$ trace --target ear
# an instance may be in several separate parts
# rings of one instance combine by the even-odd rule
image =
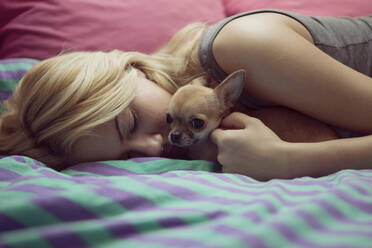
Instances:
[[[224,106],[228,108],[232,106],[239,98],[243,90],[245,83],[245,71],[243,70],[238,70],[229,75],[224,81],[217,86],[214,90],[219,100]]]

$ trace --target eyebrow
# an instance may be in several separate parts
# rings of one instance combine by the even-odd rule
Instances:
[[[115,119],[115,126],[118,133],[118,134],[120,141],[123,141],[123,135],[120,129],[117,116],[113,119]]]

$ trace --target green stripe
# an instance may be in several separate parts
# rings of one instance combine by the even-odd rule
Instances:
[[[13,71],[26,70],[26,71],[32,68],[33,66],[33,64],[27,63],[17,63],[1,64],[0,62],[0,71]]]
[[[11,157],[7,157],[0,159],[0,167],[6,169],[7,169],[23,176],[35,175],[39,175],[39,173],[28,164],[27,163],[29,161],[25,161],[26,163],[20,162]]]
[[[16,200],[9,202],[5,205],[0,205],[0,212],[5,215],[9,217],[26,226],[44,225],[57,224],[61,222],[54,216],[48,212],[31,202],[26,199],[22,199],[18,201]]]
[[[19,231],[9,232],[5,234],[1,235],[4,242],[5,243],[12,247],[19,248],[31,247],[44,248],[50,248],[54,247],[52,246],[45,240],[40,236],[40,233],[33,229],[27,229],[29,230]]]
[[[213,247],[232,247],[237,248],[242,247],[246,247],[248,246],[234,236],[224,235],[220,233],[215,232],[207,227],[209,226],[201,225],[194,225],[196,226],[191,226],[187,229],[182,229],[176,228],[166,229],[166,228],[150,233],[146,233],[146,236],[150,237],[156,237],[161,238],[165,240],[170,237],[175,238],[194,241],[199,242],[208,246]],[[145,247],[149,246],[149,242],[142,242],[143,244],[136,247]],[[219,221],[225,222],[227,220],[225,219]],[[139,243],[141,243],[141,240],[135,240]],[[125,247],[127,247],[126,244],[125,242]]]
[[[143,247],[160,248],[169,248],[169,246],[160,245],[152,243],[150,246],[149,243],[143,244],[145,243],[135,240],[126,239],[124,240],[114,240],[111,242],[104,245],[104,247],[105,248],[124,248],[122,247],[129,248],[139,248]],[[98,245],[94,247],[101,248],[103,247],[103,246]],[[174,248],[174,246],[170,247],[173,248]]]
[[[110,231],[105,228],[102,224],[101,220],[90,220],[88,221],[82,221],[70,223],[66,223],[65,222],[64,227],[73,232],[81,238],[84,242],[92,247],[103,247],[102,244],[105,244],[104,247],[110,242],[111,242],[115,239],[110,232]]]
[[[159,206],[171,206],[173,202],[178,206],[182,206],[182,208],[195,209],[195,212],[189,214],[185,212],[176,214],[177,216],[188,224],[201,223],[211,220],[201,212],[206,212],[223,211],[232,215],[237,214],[241,211],[246,211],[250,210],[253,211],[261,217],[269,216],[272,214],[261,204],[257,204],[246,206],[243,209],[241,205],[224,205],[216,203],[212,203],[207,201],[186,201],[177,197],[166,191],[163,191],[147,185],[144,182],[135,180],[127,177],[125,180],[118,180],[115,185],[119,187],[126,187],[126,190],[140,196],[153,202]],[[216,191],[209,191],[204,194],[214,196],[218,196],[222,199],[230,198],[226,194],[218,195],[222,192]],[[162,214],[160,209],[159,211],[153,210],[149,215],[153,214],[153,218],[159,219],[165,214]],[[198,193],[201,191],[205,191],[205,189],[196,187],[190,188],[185,182],[181,185]],[[129,220],[131,217],[131,212],[125,214]],[[133,212],[133,218],[138,218],[135,212]],[[238,198],[242,199],[241,193]],[[145,213],[141,213],[142,216]],[[245,219],[246,222],[249,221]]]
[[[367,213],[363,212],[356,206],[350,204],[346,202],[337,196],[333,194],[324,194],[326,195],[322,195],[322,200],[323,200],[327,202],[331,205],[338,209],[342,214],[351,219],[355,219],[357,213],[361,214],[363,216],[368,215]],[[369,203],[372,203],[372,198],[364,196],[365,197],[362,197],[364,202],[368,200]],[[352,198],[356,198],[354,195]]]
[[[128,210],[118,203],[113,201],[110,199],[80,187],[81,188],[77,187],[73,190],[76,190],[76,192],[72,192],[72,190],[59,194],[84,208],[93,213],[98,217],[103,218],[110,217],[124,213],[128,211]],[[80,192],[84,192],[83,194]]]
[[[63,197],[71,201],[93,213],[99,217],[108,217],[128,211],[128,210],[118,203],[113,201],[112,200],[94,192],[95,185],[85,184],[80,184],[69,181],[62,179],[56,179],[50,180],[50,178],[44,177],[39,178],[32,178],[21,183],[33,184],[46,187],[59,188],[63,190],[55,193],[62,197]]]
[[[74,177],[76,175],[89,175],[99,177],[105,178],[107,177],[103,175],[99,175],[91,172],[80,171],[72,169],[67,169],[63,170],[62,174]]]
[[[155,188],[151,186],[146,184],[146,182],[141,181],[128,177],[115,177],[117,178],[112,178],[112,183],[118,188],[122,188],[129,192],[134,193],[134,194],[149,200],[150,201],[151,201],[155,204],[161,205],[164,201],[168,202],[172,201],[176,201],[179,202],[184,200],[182,199],[177,197],[171,193],[170,192]],[[151,177],[149,177],[149,180],[151,180]]]
[[[6,191],[2,189],[2,191],[0,191],[0,199],[6,199],[6,204],[10,201],[19,199],[26,200],[36,195],[32,194],[34,193],[25,192],[13,191]],[[3,202],[2,204],[4,204]]]
[[[0,79],[0,90],[3,91],[14,91],[19,81],[20,80],[6,79]]]
[[[286,224],[290,229],[297,233],[297,235],[303,239],[314,243],[320,245],[338,245],[343,244],[351,247],[357,245],[363,245],[370,243],[372,239],[365,236],[349,234],[345,235],[336,234],[332,234],[328,232],[325,232],[321,229],[316,229],[312,228],[306,220],[301,218],[286,218],[280,221]],[[371,231],[371,227],[367,225],[363,226],[347,223],[347,226],[342,220],[341,222],[335,219],[329,215],[322,209],[316,206],[312,206],[312,208],[306,208],[306,212],[323,225],[326,230],[348,231],[348,232],[352,231],[359,232],[364,231],[366,232]],[[367,217],[367,220],[371,221],[372,219],[364,215],[363,214],[362,218]]]
[[[182,170],[205,171],[213,171],[214,164],[208,161],[195,160],[191,161],[180,160],[172,159],[162,159],[158,160],[138,163],[129,160],[127,161],[107,161],[103,163],[132,172],[137,173],[160,173],[170,171]]]
[[[232,179],[237,179],[238,177],[232,174],[222,174],[218,177],[214,176],[209,173],[201,173],[197,175],[193,175],[189,174],[181,175],[185,172],[173,172],[179,175],[181,185],[187,183],[193,183],[197,185],[201,185],[211,190],[217,189],[213,186],[210,186],[188,180],[188,177],[199,178],[205,180],[210,183],[219,187],[234,188],[241,191],[245,192],[246,190],[247,194],[254,192],[259,193],[264,193],[270,191],[278,193],[282,197],[287,200],[293,200],[291,196],[285,191],[289,191],[297,193],[308,193],[306,192],[322,193],[323,191],[327,191],[330,189],[317,185],[295,186],[288,185],[279,181],[273,182],[270,184],[262,184],[258,183],[252,184],[246,183],[240,180],[232,180],[238,184],[236,185],[224,180],[219,177],[224,177]],[[309,195],[299,195],[293,198],[308,198]],[[231,192],[228,188],[224,190],[219,188],[219,189],[224,191]],[[190,187],[194,187],[194,185],[190,185]],[[314,197],[312,195],[309,197]],[[300,201],[303,199],[299,199]]]

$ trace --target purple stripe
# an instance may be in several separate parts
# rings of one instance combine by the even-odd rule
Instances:
[[[337,244],[333,245],[329,244],[323,244],[311,242],[312,241],[302,239],[302,237],[298,235],[290,228],[283,223],[271,223],[271,225],[281,233],[288,241],[290,243],[296,246],[301,247],[307,247],[311,248],[315,247],[320,248],[348,248],[351,246],[349,245]]]
[[[27,70],[21,69],[23,70],[7,71],[0,71],[0,77],[1,79],[12,80],[19,80],[26,74],[28,70]]]
[[[95,177],[85,177],[82,179],[75,179],[77,178],[72,179],[63,177],[60,175],[48,170],[42,170],[43,174],[45,174],[50,178],[56,178],[75,182],[76,183],[86,184],[89,183],[94,184],[100,187],[95,188],[94,192],[104,197],[105,197],[129,210],[151,210],[157,206],[151,201],[140,196],[121,189],[114,188],[109,186],[113,183],[108,180]]]
[[[262,248],[267,247],[267,246],[264,241],[257,236],[249,233],[252,230],[246,230],[246,232],[244,232],[235,228],[225,225],[219,225],[213,228],[213,230],[223,235],[226,235],[233,236],[244,242],[247,246],[248,247],[253,247]]]
[[[137,227],[133,224],[124,219],[103,219],[101,222],[104,226],[107,229],[116,237],[121,239],[128,238],[134,236],[138,237],[141,233]],[[162,225],[163,228],[175,228],[189,224],[176,217],[171,217],[169,218],[164,218],[153,221],[155,221]],[[224,215],[226,213],[216,212],[208,214],[211,216],[219,216]],[[147,228],[145,236],[149,235],[147,233],[155,229],[154,231],[160,230],[155,226],[149,225],[154,229],[149,230]],[[175,209],[170,209],[167,213],[171,211]],[[195,209],[192,211],[195,212]],[[195,246],[198,247],[200,246]]]
[[[48,168],[47,167],[43,165],[38,161],[34,159],[31,159],[31,160],[33,163],[30,162],[25,160],[26,157],[25,156],[17,155],[13,155],[9,156],[2,157],[4,158],[10,158],[16,161],[16,162],[25,164],[29,166],[34,169],[39,169],[40,167],[44,168]]]
[[[129,210],[150,209],[150,210],[156,206],[154,203],[142,197],[132,193],[120,189],[112,188],[114,187],[109,187],[105,186],[107,187],[102,187],[95,190],[97,193],[117,203],[125,208]]]
[[[9,157],[16,161],[22,163],[26,163],[25,158],[22,156],[18,155],[14,155]]]
[[[57,192],[61,192],[61,189],[55,188],[51,188],[37,185],[29,184],[25,184],[18,186],[14,187],[10,190],[15,191],[29,192],[34,193],[40,197],[31,200],[36,204],[61,220],[69,222],[70,221],[76,221],[90,219],[95,219],[98,217],[83,207],[70,200],[57,195]]]
[[[345,222],[356,225],[363,225],[370,226],[372,225],[372,221],[370,221],[351,219],[343,214],[341,211],[334,206],[328,202],[324,200],[316,199],[312,199],[312,202],[316,204],[326,211],[327,211],[329,215],[330,215],[338,221],[341,222]]]
[[[0,233],[9,231],[18,230],[25,228],[25,226],[13,219],[1,213],[0,214]]]
[[[5,244],[5,243],[1,237],[0,235],[0,247],[3,248],[13,248],[15,247]]]
[[[245,184],[264,184],[265,182],[256,181],[256,180],[247,176],[242,175],[238,174],[233,175],[240,180]]]
[[[338,190],[333,193],[345,202],[358,208],[366,213],[371,214],[372,212],[372,203],[368,203],[368,202],[357,199],[351,196],[347,193],[340,190]]]
[[[369,191],[368,191],[359,185],[357,185],[349,183],[348,185],[357,191],[362,195],[367,196],[372,196],[372,190],[371,192]]]
[[[88,210],[72,201],[68,199],[58,196],[52,196],[54,197],[49,196],[48,198],[42,198],[34,199],[33,202],[50,213],[59,219],[65,222],[77,221],[84,220],[97,219],[97,216]]]
[[[331,188],[340,184],[334,184],[335,179],[332,179],[328,182],[319,181],[315,179],[305,181],[300,183],[291,182],[297,180],[278,180],[276,179],[269,182],[262,182],[256,181],[245,176],[240,175],[236,174],[234,176],[240,179],[243,183],[239,183],[229,178],[225,175],[221,174],[213,174],[213,176],[231,184],[233,184],[239,187],[247,187],[250,189],[261,189],[278,188],[282,190],[283,192],[288,194],[292,196],[310,196],[324,192],[324,190],[315,190],[303,192],[304,191],[294,191],[285,187],[290,185],[297,187],[309,186],[313,187],[315,186],[320,187],[328,191]],[[354,182],[356,176],[344,175],[343,176],[336,178],[338,180],[351,177]],[[201,173],[191,171],[188,173],[198,175]],[[194,178],[187,178],[187,180],[194,180]],[[216,184],[212,187],[220,186]],[[209,182],[204,179],[199,179],[202,180]],[[211,186],[209,183],[208,186]],[[173,174],[177,175],[176,173]]]
[[[181,208],[164,208],[160,206],[155,205],[153,202],[138,195],[125,191],[105,186],[107,187],[102,187],[96,190],[97,193],[105,197],[129,210],[135,210],[139,212],[142,211],[164,211],[168,213],[170,212],[177,213],[183,213],[185,212],[190,213],[195,213],[195,208],[187,208],[189,209]],[[201,210],[197,211],[204,215],[210,219],[216,219],[227,215],[227,213],[220,211],[216,211],[210,212]]]
[[[355,175],[360,177],[364,177],[370,179],[370,176],[372,175],[372,171],[372,169],[367,169],[363,170],[348,170],[347,172],[350,174]],[[369,173],[371,174],[371,175],[366,175],[365,174],[365,173]]]
[[[35,64],[39,62],[36,59],[35,61],[33,60],[27,59],[15,58],[13,59],[6,59],[0,60],[0,64],[18,64],[18,63],[34,65]]]
[[[113,182],[108,179],[103,178],[94,176],[87,175],[83,176],[79,175],[75,177],[70,176],[59,173],[51,169],[43,169],[39,171],[40,174],[46,176],[47,178],[54,179],[63,180],[80,184],[92,184],[102,186],[113,184],[111,183]]]
[[[8,99],[12,94],[12,92],[10,91],[0,91],[0,101],[4,101]]]
[[[234,204],[245,204],[243,205],[252,204],[262,204],[272,213],[278,212],[273,204],[269,200],[257,199],[249,201],[229,199],[225,198],[215,197],[201,196],[194,192],[182,187],[164,182],[153,182],[155,181],[148,182],[144,181],[143,183],[145,183],[156,188],[163,190],[172,194],[184,200],[189,201],[204,201],[211,202],[219,204],[227,205]],[[340,212],[333,206],[325,202],[319,201],[319,205],[331,212],[329,213],[336,218],[341,218],[345,219],[345,216],[340,216]],[[288,206],[285,202],[282,207],[286,207]],[[313,199],[314,203],[317,199]]]
[[[30,193],[34,193],[36,195],[50,196],[54,194],[55,192],[60,191],[61,191],[61,189],[48,187],[36,185],[34,184],[21,184],[23,185],[15,186],[9,189],[9,191],[18,191]]]
[[[55,216],[59,219],[65,222],[79,221],[84,220],[97,219],[98,217],[93,213],[83,207],[72,201],[68,199],[58,196],[50,196],[46,198],[42,197],[41,198],[33,199],[33,202],[50,213]]]
[[[291,197],[302,196],[311,196],[316,195],[320,193],[324,193],[321,191],[305,191],[307,192],[297,191],[299,192],[289,190],[279,184],[273,185],[268,186],[268,185],[260,187],[252,187],[252,185],[245,185],[234,182],[232,183],[240,188],[237,188],[229,186],[224,186],[217,183],[212,182],[206,179],[199,177],[193,177],[191,178],[187,178],[188,181],[192,181],[206,186],[216,188],[214,189],[219,189],[224,190],[230,192],[248,194],[252,196],[253,195],[257,195],[268,194],[272,195],[278,199],[280,199],[290,205],[296,204],[293,202],[289,202],[283,199],[282,198],[277,192],[273,191],[269,191],[261,192],[263,191],[256,192],[252,192],[252,189],[257,189],[255,188],[264,189],[268,189],[268,190],[272,188],[279,189],[288,195],[293,196]],[[224,178],[219,176],[218,176],[214,176],[222,179]],[[250,190],[246,190],[246,188],[248,189]]]
[[[163,228],[177,228],[183,226],[188,226],[188,222],[187,224],[185,221],[178,217],[173,217],[168,217],[156,220]]]
[[[124,238],[128,238],[132,236],[137,235],[140,233],[134,225],[127,222],[127,221],[120,219],[106,219],[102,220],[102,225],[108,230],[116,237]]]
[[[21,175],[17,173],[7,169],[1,168],[0,169],[0,181],[11,181],[15,179],[16,178],[22,177],[21,176]]]
[[[122,239],[128,239],[134,237],[136,241],[139,241],[151,244],[158,244],[167,245],[171,247],[211,247],[207,245],[196,241],[183,239],[179,238],[173,238],[168,236],[164,238],[160,237],[150,237],[152,231],[156,231],[160,230],[155,227],[155,230],[148,230],[143,234],[132,224],[122,219],[118,220],[102,220],[104,227],[109,230],[115,237]],[[169,227],[170,228],[175,227],[175,223],[180,224],[176,221],[171,221],[172,223],[168,222],[163,220],[159,222],[165,224],[165,228]]]
[[[129,210],[140,209],[151,209],[157,206],[154,203],[144,198],[126,191],[112,187],[107,186],[113,183],[107,179],[103,179],[96,177],[85,177],[81,179],[73,178],[67,178],[60,175],[49,170],[40,171],[50,178],[56,178],[69,181],[73,181],[75,183],[84,184],[88,184],[88,183],[97,185],[100,187],[95,188],[94,192],[115,202]]]
[[[32,176],[21,176],[23,175],[19,176],[21,177],[15,178],[12,180],[12,184],[11,184],[12,186],[8,187],[7,190],[13,189],[12,188],[13,186],[14,184],[14,186],[18,185],[15,183],[26,181],[32,179],[43,178],[43,176],[34,175]]]
[[[318,221],[318,219],[313,217],[311,214],[301,209],[299,209],[296,214],[298,216],[305,220],[310,227],[314,229],[318,232],[326,233],[328,234],[342,236],[356,235],[360,236],[362,235],[368,237],[372,237],[372,230],[369,232],[367,232],[359,230],[358,231],[354,230],[355,231],[329,230],[328,228]],[[343,222],[345,223],[342,224],[351,224]],[[339,225],[339,224],[340,223],[336,224]]]
[[[60,226],[56,228],[51,227],[43,228],[41,232],[42,237],[46,240],[51,244],[53,248],[77,247],[81,248],[90,247],[75,233],[67,229]]]
[[[220,210],[216,211],[203,213],[205,211],[199,210],[201,212],[211,220],[216,220],[220,218],[228,216],[229,214],[225,212]],[[193,211],[195,214],[195,209]]]
[[[42,164],[37,160],[33,159],[33,163],[29,163],[29,166],[34,169],[45,168],[46,168],[46,166]]]
[[[294,206],[300,204],[297,202],[291,202],[287,200],[284,199],[281,195],[274,191],[257,192],[253,192],[248,190],[241,190],[233,187],[225,186],[221,186],[217,184],[211,182],[207,180],[205,180],[201,178],[190,178],[189,180],[191,181],[198,182],[204,185],[217,189],[223,190],[229,192],[238,193],[236,194],[250,195],[250,197],[255,196],[270,195],[277,199],[278,200],[284,205],[289,206]],[[302,194],[297,194],[300,195]]]
[[[157,157],[139,157],[137,158],[133,158],[129,160],[135,162],[139,163],[146,162],[161,160],[165,160],[167,158]]]
[[[200,201],[203,202],[207,202],[219,204],[223,205],[242,204],[240,205],[255,204],[262,204],[267,208],[270,213],[275,213],[277,211],[273,203],[267,200],[261,199],[257,199],[249,201],[246,200],[230,199],[222,197],[217,197],[211,196],[201,195],[184,187],[180,187],[180,186],[162,181],[157,182],[152,180],[148,181],[143,180],[142,184],[143,183],[174,195],[175,196],[186,201],[196,202]],[[138,175],[137,178],[141,178]]]
[[[260,223],[262,220],[262,218],[258,215],[259,214],[253,211],[249,211],[242,214],[242,216],[247,219],[248,219],[253,222],[256,223]]]
[[[118,189],[108,187],[108,180],[103,180],[99,178],[85,178],[84,180],[74,179],[67,180],[76,183],[86,184],[91,183],[95,184],[99,186],[95,192],[117,203],[127,209],[132,210],[134,209],[147,211],[148,210],[155,210],[156,208],[160,211],[185,212],[195,212],[195,209],[191,208],[159,208],[152,202],[137,195]],[[39,195],[45,195],[52,194],[59,189],[47,188],[31,184],[22,185],[9,189],[19,191],[30,192]],[[206,215],[206,216],[215,217],[221,216],[222,214],[227,215],[224,213],[219,213],[200,210],[200,212]],[[25,177],[18,181],[33,179],[41,177],[39,176],[31,176]],[[67,179],[60,176],[58,176],[58,179]],[[48,178],[56,178],[54,175]]]

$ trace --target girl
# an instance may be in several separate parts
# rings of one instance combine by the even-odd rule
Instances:
[[[77,52],[58,56],[41,62],[27,73],[9,101],[5,103],[6,110],[2,115],[0,125],[0,150],[3,155],[22,154],[41,161],[53,168],[60,169],[79,162],[129,158],[137,156],[162,156],[183,159],[184,153],[169,145],[167,141],[168,127],[165,120],[169,99],[178,87],[198,77],[208,80],[212,77],[220,82],[227,74],[243,68],[247,74],[245,91],[241,100],[250,107],[258,109],[268,106],[283,106],[306,114],[331,125],[342,129],[343,139],[312,143],[290,143],[282,140],[259,120],[240,113],[233,113],[222,122],[221,128],[214,131],[210,137],[218,148],[218,160],[222,165],[225,172],[240,173],[262,180],[273,178],[292,178],[302,176],[321,176],[343,169],[357,169],[372,168],[372,136],[367,135],[372,132],[372,69],[372,17],[352,18],[315,18],[277,10],[261,10],[233,16],[209,27],[203,24],[192,24],[179,31],[163,49],[150,55],[133,52]],[[365,135],[352,138],[344,130]]]

